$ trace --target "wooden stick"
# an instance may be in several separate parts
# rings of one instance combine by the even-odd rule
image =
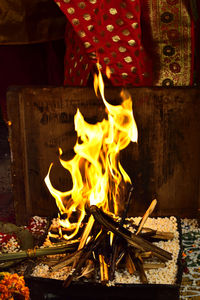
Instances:
[[[130,275],[133,275],[135,273],[136,269],[135,265],[133,261],[129,251],[127,251],[126,256],[126,267]]]
[[[167,232],[154,230],[150,228],[146,227],[143,227],[140,232],[139,234],[140,236],[145,238],[146,237],[152,237],[153,239],[170,240],[174,238],[174,233],[172,232]],[[131,226],[137,230],[138,230],[138,228],[140,227],[135,224],[131,222]]]
[[[149,229],[143,227],[140,232],[139,235],[142,237],[146,238],[151,237],[156,234],[156,230],[151,229],[147,228]]]
[[[115,237],[114,243],[112,249],[112,256],[110,270],[110,280],[112,281],[114,278],[116,263],[117,258],[119,253],[120,247],[119,242]]]
[[[104,256],[101,254],[99,254],[100,271],[101,282],[102,284],[106,284],[109,280],[108,271],[108,265],[106,264]]]
[[[153,253],[150,251],[146,252],[141,252],[140,254],[141,258],[149,258],[153,256]]]
[[[147,284],[148,282],[148,280],[144,270],[143,264],[139,258],[135,258],[134,261],[135,267],[136,265],[136,270],[138,271],[140,279],[143,284]]]
[[[110,280],[113,280],[114,278],[115,271],[117,258],[119,253],[120,247],[119,242],[119,238],[115,237],[114,239],[113,246],[111,262],[110,273]],[[122,227],[127,216],[129,208],[132,198],[134,190],[134,188],[135,187],[131,186],[128,194],[128,198],[124,212],[120,221],[120,224]]]
[[[130,257],[133,261],[134,267],[135,265],[136,270],[139,274],[139,275],[141,282],[145,284],[148,283],[147,277],[145,272],[144,269],[143,264],[143,260],[140,254],[141,254],[137,249],[133,249],[129,247],[128,250]]]
[[[157,203],[157,201],[155,198],[151,203],[149,207],[145,213],[139,225],[139,227],[136,233],[136,235],[138,235],[143,227],[150,214],[152,213]]]
[[[162,268],[166,267],[166,264],[164,263],[144,263],[143,266],[144,270],[155,269]]]
[[[86,261],[86,265],[83,269],[82,268],[81,275],[76,278],[77,279],[81,278],[82,277],[91,278],[94,270],[95,270],[94,267],[94,263],[93,261],[89,259],[89,260]]]
[[[123,214],[121,219],[120,223],[122,226],[127,216],[130,204],[133,196],[134,188],[132,185],[129,191],[128,198],[127,202],[126,207]]]
[[[86,253],[85,258],[84,260],[83,253],[84,252],[83,249],[80,253],[80,255],[78,259],[76,259],[72,267],[72,272],[69,274],[68,275],[63,284],[63,285],[66,289],[71,283],[74,277],[76,276],[83,266],[85,262],[89,257],[91,253],[90,252]]]
[[[170,232],[164,232],[156,231],[155,235],[151,235],[153,236],[150,238],[155,239],[168,240],[172,240],[174,237],[174,233]]]
[[[120,253],[116,261],[116,265],[117,267],[123,258],[126,252],[124,248]]]
[[[73,278],[76,274],[78,269],[79,270],[82,267],[87,258],[89,258],[90,254],[91,254],[89,250],[87,254],[86,252],[85,258],[83,260],[83,250],[82,252],[80,251],[79,254],[80,255],[75,256],[74,261],[73,259],[73,264],[72,269],[75,271],[71,273],[73,274],[69,274],[66,279],[63,285],[65,286],[63,287],[68,287],[71,283],[73,279]],[[87,239],[91,231],[95,220],[94,219],[92,215],[91,215],[86,226],[81,238],[78,248],[78,251],[82,249],[84,249]]]
[[[78,249],[79,250],[83,248],[91,231],[95,220],[94,221],[94,217],[91,215],[89,218],[88,222],[86,226],[82,235]]]
[[[80,256],[81,252],[80,250],[78,251],[77,251],[60,260],[56,263],[50,267],[50,271],[53,272],[58,270],[73,263],[74,263],[75,259],[76,261],[79,256]]]
[[[139,234],[141,237],[146,238],[154,239],[167,240],[172,240],[174,237],[174,233],[170,232],[163,232],[155,230],[151,230],[153,229],[143,227],[140,233]]]
[[[69,286],[71,283],[74,277],[78,274],[85,263],[88,260],[92,253],[99,245],[103,240],[105,238],[105,234],[103,231],[97,238],[90,241],[85,247],[80,250],[81,254],[78,260],[75,261],[75,264],[73,264],[73,270],[71,274],[69,274],[63,284],[63,285],[65,288]]]

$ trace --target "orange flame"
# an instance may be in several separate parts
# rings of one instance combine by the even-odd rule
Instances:
[[[94,87],[96,94],[99,88],[102,99],[106,107],[108,117],[101,122],[94,124],[87,123],[78,108],[74,119],[75,129],[77,133],[77,141],[74,150],[76,154],[73,159],[69,161],[64,161],[61,157],[63,151],[59,148],[60,156],[60,162],[64,168],[70,172],[72,179],[73,185],[71,190],[64,192],[60,192],[53,187],[50,180],[50,172],[52,163],[45,179],[45,182],[50,192],[55,199],[60,212],[68,215],[67,219],[60,221],[61,226],[69,229],[72,233],[63,237],[69,240],[77,234],[80,227],[85,216],[85,209],[92,204],[102,208],[106,213],[111,212],[110,207],[113,207],[112,212],[118,216],[119,191],[120,183],[125,182],[131,182],[130,178],[123,168],[119,161],[119,152],[123,149],[127,147],[130,142],[137,142],[137,138],[138,134],[136,125],[132,111],[132,103],[130,95],[126,91],[121,91],[122,105],[113,106],[107,102],[104,95],[104,85],[102,76],[99,70],[99,74],[94,76]],[[74,211],[78,212],[78,218],[77,223],[70,223],[70,217]],[[67,204],[64,205],[64,199]]]

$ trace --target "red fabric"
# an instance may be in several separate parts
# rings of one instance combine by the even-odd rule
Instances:
[[[113,85],[132,85],[139,86],[152,84],[152,68],[151,63],[141,41],[141,32],[140,19],[141,13],[140,4],[140,0],[128,1],[124,2],[120,0],[108,0],[104,1],[96,0],[84,0],[80,1],[72,0],[55,0],[71,24],[67,26],[65,39],[66,39],[65,76],[64,83],[68,85],[86,85],[89,74],[98,59],[102,68],[101,70],[104,75],[106,71],[106,65],[111,69],[111,81]]]
[[[84,46],[82,42],[77,34],[74,34],[74,32],[73,28],[69,22],[66,27],[65,37],[66,45],[66,49],[64,63],[64,84],[67,85],[77,86],[81,85],[86,86],[90,73],[93,68],[93,61],[89,59],[89,54],[88,56],[86,52]]]

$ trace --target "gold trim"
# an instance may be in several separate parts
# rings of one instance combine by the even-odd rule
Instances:
[[[160,69],[158,78],[154,85],[163,86],[163,82],[166,78],[172,80],[175,86],[184,86],[190,84],[192,51],[191,30],[191,19],[183,0],[178,0],[176,4],[172,5],[168,4],[167,1],[153,0],[149,0],[150,14],[150,20],[153,39],[156,45],[157,49],[157,53],[160,59],[159,66]],[[170,41],[168,34],[169,30],[177,30],[180,40]],[[162,22],[161,17],[165,13],[169,12],[173,15],[173,20],[170,22]],[[169,46],[173,47],[175,51],[174,54],[167,56],[163,53],[163,49],[165,46]],[[176,73],[170,70],[170,65],[171,67],[180,65],[180,72],[176,69]],[[176,15],[173,13],[175,8],[178,12]]]

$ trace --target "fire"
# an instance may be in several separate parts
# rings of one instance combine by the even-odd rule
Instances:
[[[56,190],[52,185],[50,179],[50,172],[53,164],[51,164],[47,175],[45,179],[45,182],[50,192],[54,198],[61,214],[66,214],[68,219],[60,220],[60,225],[69,230],[70,234],[63,237],[69,240],[77,234],[85,216],[87,207],[91,205],[96,205],[101,208],[104,212],[118,214],[120,184],[125,183],[132,182],[120,163],[119,158],[119,154],[121,150],[127,147],[130,142],[137,142],[138,133],[132,110],[132,101],[130,96],[127,91],[121,91],[122,104],[116,106],[109,104],[106,100],[104,94],[104,85],[102,76],[99,70],[99,74],[94,76],[94,88],[97,95],[98,89],[106,108],[107,118],[95,124],[90,124],[85,121],[83,116],[78,108],[74,119],[74,123],[77,134],[77,141],[74,147],[75,155],[72,160],[66,161],[62,160],[62,150],[59,148],[60,157],[59,157],[61,165],[70,172],[73,185],[71,190],[64,192]],[[71,214],[76,211],[78,218],[76,224],[70,221]]]

